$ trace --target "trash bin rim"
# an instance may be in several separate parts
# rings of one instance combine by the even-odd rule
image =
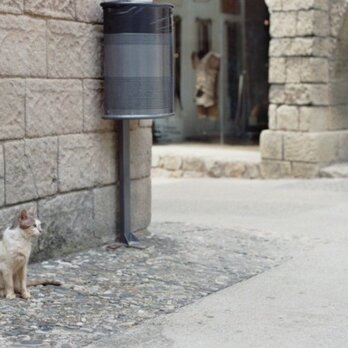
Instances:
[[[174,5],[170,4],[160,4],[148,3],[144,3],[138,2],[140,3],[134,3],[122,2],[115,0],[117,1],[104,2],[100,3],[100,6],[104,8],[108,8],[128,6],[134,6],[153,7],[167,7],[174,8]]]

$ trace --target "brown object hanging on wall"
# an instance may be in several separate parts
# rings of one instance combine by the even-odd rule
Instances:
[[[240,0],[221,0],[221,12],[226,14],[239,15],[240,13]]]
[[[217,119],[219,117],[218,100],[218,78],[221,58],[219,54],[212,52],[210,52],[201,58],[197,52],[193,52],[191,58],[193,67],[196,71],[196,95],[197,115],[199,119],[208,117]]]

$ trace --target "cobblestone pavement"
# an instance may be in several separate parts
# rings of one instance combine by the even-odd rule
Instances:
[[[42,286],[31,289],[32,298],[29,302],[19,298],[11,301],[0,299],[0,347],[83,347],[109,335],[124,331],[160,314],[170,313],[201,298],[281,264],[290,258],[294,249],[293,241],[273,238],[264,234],[259,235],[254,231],[219,230],[178,223],[152,224],[149,232],[140,236],[147,247],[143,250],[122,247],[114,249],[103,247],[71,255],[64,258],[30,265],[29,278],[46,277],[54,278],[63,282],[62,287]]]

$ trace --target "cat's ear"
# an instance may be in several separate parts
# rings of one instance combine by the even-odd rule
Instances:
[[[20,221],[24,221],[24,220],[28,219],[28,213],[26,209],[22,209],[19,214],[19,219]]]
[[[35,217],[36,215],[36,208],[33,206],[29,208],[28,213],[29,215]]]

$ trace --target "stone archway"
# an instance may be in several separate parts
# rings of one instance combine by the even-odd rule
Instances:
[[[344,144],[347,140],[347,119],[343,115],[345,111],[340,104],[344,98],[345,92],[338,98],[338,92],[343,85],[348,93],[348,68],[347,77],[342,80],[343,65],[339,63],[348,51],[348,22],[343,19],[346,14],[347,0],[303,0],[299,1],[267,0],[271,15],[271,36],[269,81],[271,85],[270,92],[270,112],[269,130],[263,132],[261,136],[262,172],[265,177],[314,177],[319,175],[322,168],[332,163],[348,160],[348,150],[344,150]],[[341,33],[346,39],[342,40]]]

